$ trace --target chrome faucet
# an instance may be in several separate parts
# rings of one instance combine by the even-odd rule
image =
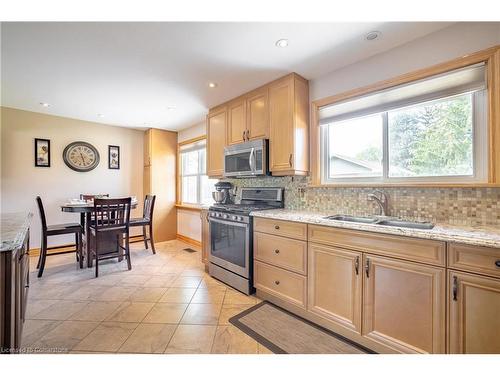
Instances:
[[[383,192],[381,190],[375,189],[374,191],[367,196],[368,201],[373,201],[378,205],[379,209],[379,215],[383,216],[387,216],[388,214],[388,196]]]

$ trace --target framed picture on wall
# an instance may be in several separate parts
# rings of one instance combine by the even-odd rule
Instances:
[[[120,169],[120,148],[119,146],[109,145],[108,148],[108,168],[111,169]]]
[[[50,139],[43,139],[35,138],[35,144],[34,148],[35,156],[35,167],[50,167]]]

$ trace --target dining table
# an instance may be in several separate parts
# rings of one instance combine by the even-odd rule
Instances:
[[[91,216],[94,211],[94,201],[88,201],[86,202],[76,202],[78,203],[68,202],[60,206],[62,211],[62,212],[75,213],[80,213],[80,223],[84,229],[84,248],[87,259],[87,267],[92,267],[92,261],[90,243],[89,228],[91,220]],[[138,203],[135,198],[131,203],[131,209],[137,208]]]

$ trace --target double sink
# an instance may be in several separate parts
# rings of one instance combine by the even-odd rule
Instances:
[[[373,224],[394,227],[417,229],[428,230],[432,229],[434,226],[434,224],[429,222],[422,222],[410,221],[399,219],[394,217],[386,216],[376,216],[368,217],[345,215],[335,215],[323,217],[326,219],[334,221],[345,222],[359,223],[366,224]]]

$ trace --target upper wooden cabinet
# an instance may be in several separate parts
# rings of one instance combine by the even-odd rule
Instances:
[[[269,139],[269,152],[270,156],[269,167],[273,175],[281,176],[288,175],[304,175],[308,173],[309,167],[309,151],[308,138],[309,106],[308,81],[294,73],[292,73],[210,110],[207,119],[207,135],[208,141],[207,174],[212,177],[220,177],[223,173],[223,147],[256,139]],[[220,132],[223,126],[224,133]]]
[[[228,109],[227,140],[227,144],[230,145],[240,143],[246,141],[247,130],[246,105],[246,100],[242,98],[229,103],[227,107]]]
[[[144,138],[144,146],[143,150],[144,154],[143,159],[144,157],[144,166],[146,167],[151,165],[152,157],[151,153],[152,133],[152,129],[148,129],[145,133]]]
[[[250,140],[269,137],[269,102],[268,87],[263,87],[265,88],[258,89],[248,94],[247,101],[247,140]]]
[[[449,300],[448,305],[449,321],[449,353],[458,354],[466,353],[487,354],[500,353],[500,321],[499,317],[500,307],[500,280],[488,277],[453,271],[449,271]]]
[[[305,79],[295,74],[292,74],[270,84],[269,93],[270,137],[269,143],[270,153],[270,169],[273,175],[281,176],[284,175],[304,175],[308,173],[309,165],[308,128],[309,128],[308,83]]]
[[[207,117],[207,175],[211,177],[219,177],[223,175],[224,163],[224,150],[226,137],[227,107],[218,107],[218,108],[210,112]]]

